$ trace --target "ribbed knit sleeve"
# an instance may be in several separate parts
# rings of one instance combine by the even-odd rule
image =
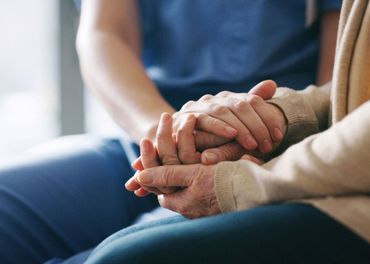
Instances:
[[[248,161],[228,162],[222,162],[217,167],[215,181],[216,193],[220,207],[225,212],[246,209],[268,203],[299,199],[314,198],[329,196],[361,195],[370,193],[370,170],[369,166],[370,154],[368,148],[370,141],[370,101],[324,132],[314,135],[291,147],[278,157],[261,166]]]
[[[277,153],[281,153],[290,146],[313,134],[317,133],[324,130],[328,127],[329,121],[328,115],[330,106],[330,83],[322,87],[310,86],[301,91],[297,91],[287,88],[278,88],[278,89],[274,97],[270,100],[268,102],[277,106],[282,110],[285,115],[287,122],[287,131],[283,141],[275,151]]]

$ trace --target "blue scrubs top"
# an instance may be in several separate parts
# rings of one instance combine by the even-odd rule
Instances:
[[[327,11],[340,9],[342,0],[315,0],[318,17],[312,25],[306,27],[306,0],[138,0],[141,19],[143,46],[142,58],[150,77],[156,84],[163,96],[177,109],[190,100],[195,100],[205,94],[214,94],[223,90],[242,92],[248,91],[254,85],[264,79],[273,79],[281,86],[286,86],[295,89],[301,89],[315,82],[318,62],[320,13]]]
[[[340,9],[342,0],[323,0],[317,1],[318,18],[311,26],[306,26],[306,0],[144,0],[140,0],[141,17],[143,44],[143,60],[150,76],[155,82],[163,95],[175,108],[180,108],[187,100],[196,99],[207,93],[214,94],[222,90],[239,91],[247,91],[258,82],[265,79],[272,79],[277,81],[278,85],[301,89],[315,82],[318,61],[320,13],[330,10]]]
[[[340,9],[342,0],[315,0],[318,14],[316,21],[311,26],[306,26],[306,0],[138,0],[141,17],[141,23],[143,46],[142,59],[151,78],[156,84],[164,98],[177,109],[190,100],[195,100],[205,94],[215,94],[223,90],[239,92],[245,92],[261,80],[270,79],[277,81],[278,85],[301,89],[315,82],[318,62],[320,14],[325,11]],[[138,151],[137,146],[123,140],[123,146],[129,159],[133,160],[137,157]],[[80,0],[75,0],[79,6]]]

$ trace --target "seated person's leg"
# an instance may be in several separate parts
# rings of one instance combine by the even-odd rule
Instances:
[[[0,168],[0,263],[41,263],[52,258],[65,258],[95,246],[106,237],[118,230],[131,224],[139,214],[150,210],[158,204],[154,196],[143,199],[137,199],[133,194],[126,191],[123,186],[125,182],[133,173],[119,142],[115,140],[100,140],[82,136],[65,138],[57,140],[25,155],[12,164]]]
[[[162,225],[152,226],[137,226],[135,231],[127,229],[117,233],[100,245],[90,256],[85,264],[116,263],[230,263],[370,263],[370,246],[345,227],[310,205],[300,204],[284,204],[280,205],[270,205],[249,210],[193,220],[175,222],[171,217],[168,224],[162,220]]]

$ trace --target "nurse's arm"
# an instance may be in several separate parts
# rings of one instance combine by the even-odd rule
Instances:
[[[175,113],[174,109],[163,99],[154,84],[148,77],[140,60],[141,45],[137,5],[135,0],[90,0],[82,2],[81,18],[77,38],[77,48],[84,80],[88,86],[103,104],[118,125],[124,129],[137,143],[144,137],[153,139],[161,112]]]

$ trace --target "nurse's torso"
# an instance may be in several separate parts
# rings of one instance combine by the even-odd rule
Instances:
[[[263,79],[275,79],[279,85],[300,89],[307,85],[315,82],[318,52],[318,21],[306,28],[306,0],[144,0],[140,0],[140,7],[142,20],[143,48],[143,59],[146,65],[148,72],[166,98],[177,108],[190,99],[195,99],[204,94],[209,93],[214,94],[221,90],[246,91],[252,86]]]

